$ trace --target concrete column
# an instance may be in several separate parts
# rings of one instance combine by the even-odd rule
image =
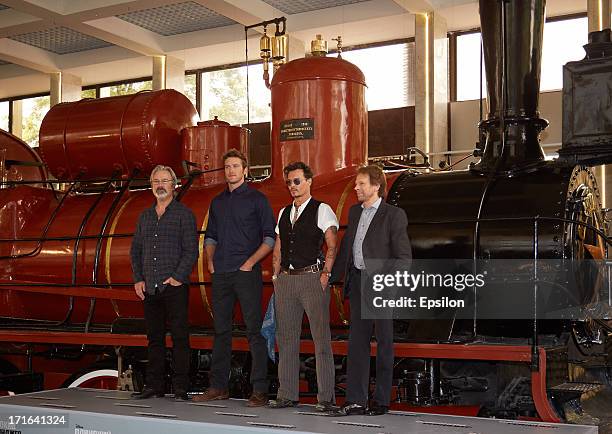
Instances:
[[[611,27],[610,0],[588,0],[587,3],[588,29],[589,33],[602,30]],[[606,185],[612,183],[610,165],[603,165],[595,168],[595,174],[601,194],[602,207],[604,208],[608,207],[611,202],[607,197],[609,193],[612,193],[612,185]]]
[[[60,71],[61,72],[54,72],[49,74],[50,78],[50,108],[61,102],[77,101],[81,99],[82,85],[82,81],[80,77]]]
[[[23,108],[23,100],[16,100],[12,102],[13,107],[12,111],[12,115],[11,130],[12,134],[20,138],[22,137]]]
[[[415,90],[415,143],[417,147],[427,153],[443,152],[447,150],[448,140],[448,108],[449,98],[448,75],[448,49],[447,26],[445,19],[440,15],[433,12],[415,14],[416,81]],[[433,166],[444,157],[438,156],[430,160]]]
[[[185,66],[184,61],[173,57],[163,55],[165,56],[153,56],[152,59],[153,63],[152,86],[152,90],[170,89],[174,89],[180,92],[184,92],[185,70]]]
[[[599,31],[610,27],[611,23],[610,0],[588,0],[587,3],[588,29],[589,33],[595,31]]]

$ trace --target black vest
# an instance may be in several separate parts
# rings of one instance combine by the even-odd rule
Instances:
[[[298,219],[292,228],[290,214],[293,203],[285,207],[279,222],[279,232],[281,243],[281,267],[287,270],[291,264],[295,270],[297,269],[312,265],[317,263],[317,259],[322,258],[321,248],[323,243],[324,236],[323,232],[318,226],[318,209],[321,202],[311,198],[306,207],[300,214]]]

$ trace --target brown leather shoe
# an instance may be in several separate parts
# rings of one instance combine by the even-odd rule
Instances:
[[[222,400],[229,399],[229,394],[228,390],[225,390],[213,388],[209,388],[202,394],[193,396],[192,401],[199,402],[203,402],[217,400]]]
[[[267,393],[263,392],[253,392],[247,402],[246,406],[249,407],[261,407],[266,405],[268,400],[268,398]]]

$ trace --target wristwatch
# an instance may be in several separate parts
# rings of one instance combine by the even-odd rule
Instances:
[[[321,274],[326,274],[329,278],[331,274],[329,271],[323,270],[322,270]]]

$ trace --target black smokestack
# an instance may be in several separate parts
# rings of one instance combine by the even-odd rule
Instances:
[[[487,85],[489,111],[486,119],[479,125],[480,133],[480,149],[484,150],[483,157],[475,168],[485,171],[497,170],[502,171],[512,171],[544,160],[544,153],[539,143],[539,134],[547,126],[548,122],[540,118],[538,108],[543,32],[545,17],[545,0],[480,0],[479,4]]]

